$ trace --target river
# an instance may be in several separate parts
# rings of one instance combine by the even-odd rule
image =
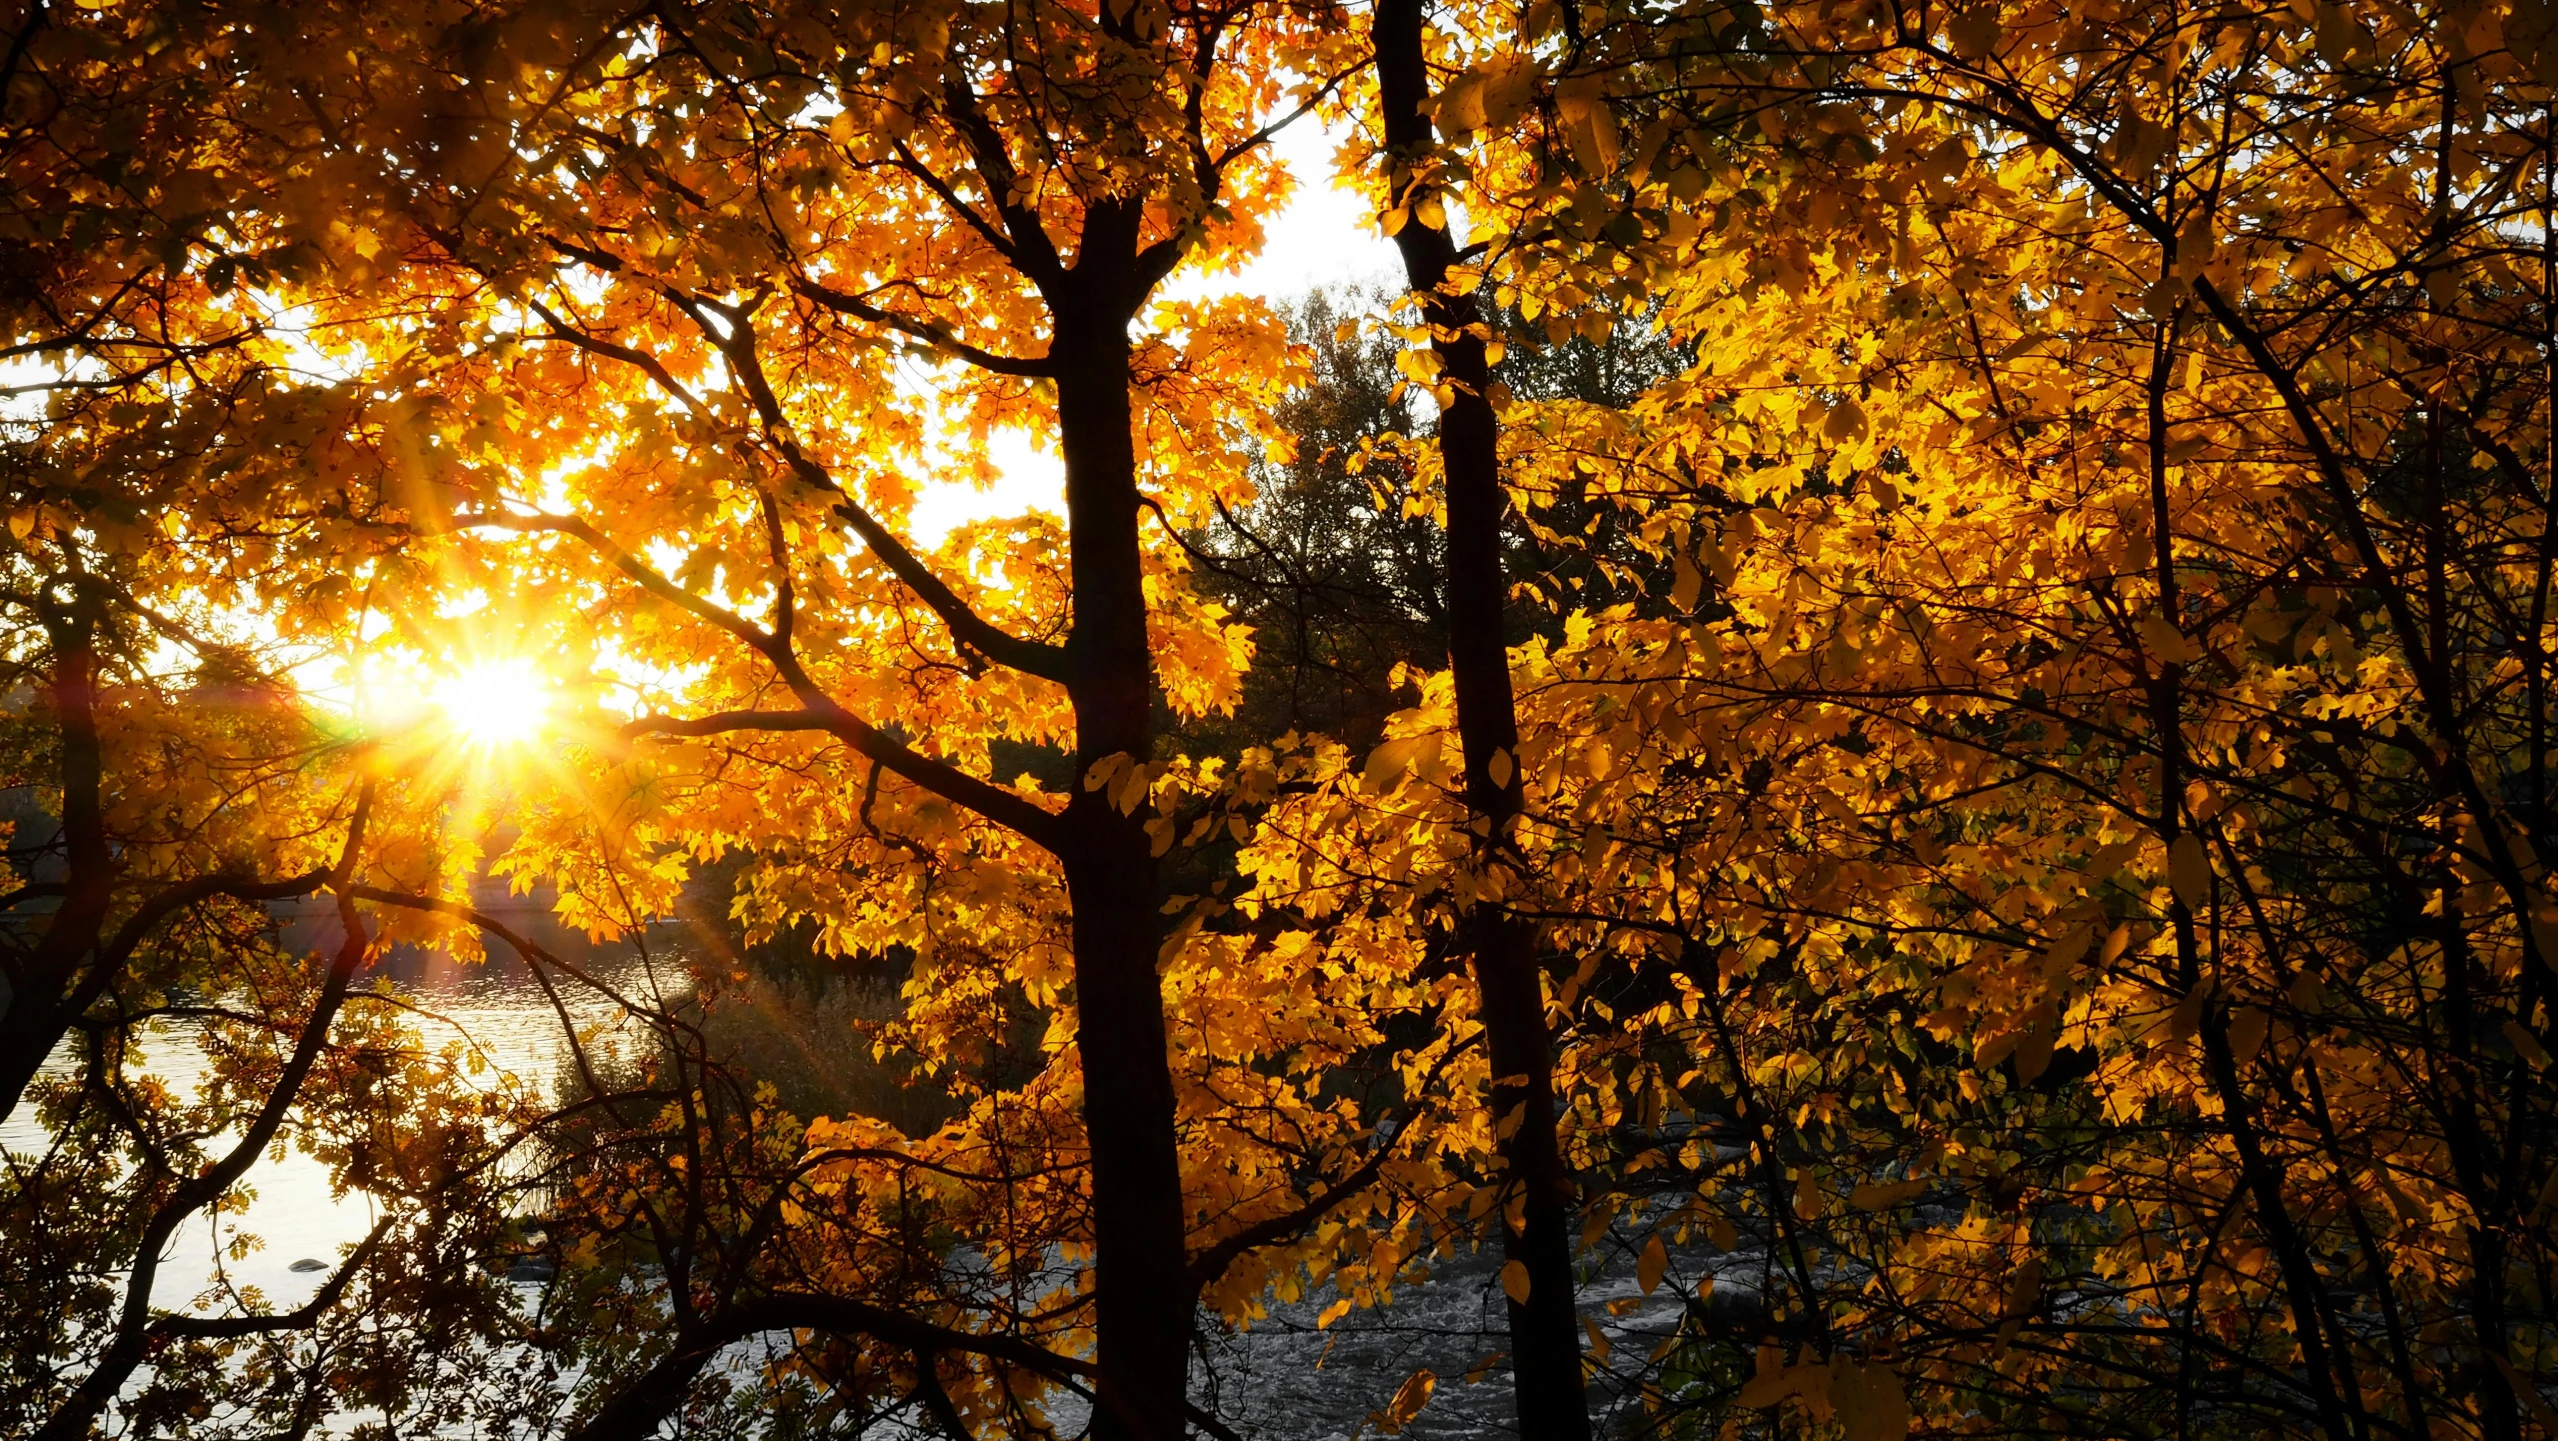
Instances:
[[[1318,1324],[1330,1293],[1278,1305],[1247,1328],[1214,1331],[1200,1346],[1199,1397],[1251,1441],[1342,1441],[1379,1432],[1369,1419],[1419,1369],[1439,1378],[1432,1401],[1405,1435],[1449,1440],[1511,1435],[1508,1370],[1492,1358],[1506,1346],[1496,1257],[1474,1252],[1433,1264],[1428,1281],[1396,1287],[1394,1305]],[[321,1163],[291,1149],[260,1158],[245,1182],[252,1198],[244,1211],[216,1222],[200,1216],[177,1233],[154,1282],[154,1305],[182,1310],[209,1291],[254,1288],[278,1311],[307,1299],[339,1257],[372,1227],[375,1212],[364,1196],[336,1194]],[[458,1041],[484,1059],[476,1083],[494,1087],[555,1085],[565,1057],[560,1020],[549,997],[524,967],[504,957],[476,963],[412,947],[385,955],[364,979],[392,982],[431,1046]],[[1581,1307],[1624,1362],[1638,1362],[1676,1326],[1691,1288],[1707,1269],[1725,1269],[1724,1291],[1749,1290],[1747,1257],[1680,1250],[1671,1281],[1647,1296],[1633,1277],[1634,1236],[1612,1236],[1585,1259]],[[597,947],[549,922],[546,912],[519,900],[506,920],[619,991],[674,996],[688,984],[683,958],[688,938],[678,926],[654,933],[644,955],[629,946]],[[203,1077],[204,1058],[186,1028],[170,1026],[151,1034],[142,1047],[144,1063],[175,1087],[191,1088]],[[611,1029],[621,1015],[613,1003],[591,991],[561,995],[576,1025]],[[27,1106],[0,1124],[0,1148],[25,1154],[46,1140]],[[1609,1431],[1634,1435],[1641,1420],[1603,1386],[1595,1402],[1619,1413]],[[321,922],[299,922],[302,944],[316,944]],[[243,1255],[227,1254],[243,1237],[254,1238]]]

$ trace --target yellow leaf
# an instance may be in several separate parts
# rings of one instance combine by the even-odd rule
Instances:
[[[1382,1412],[1372,1414],[1371,1418],[1385,1434],[1396,1434],[1415,1420],[1428,1403],[1435,1390],[1436,1374],[1426,1368],[1415,1372],[1404,1381]]]
[[[2339,3],[2322,3],[2319,8],[2316,30],[2315,48],[2319,59],[2330,66],[2342,65],[2351,57],[2357,41],[2363,37],[2346,5]]]
[[[1842,400],[1829,414],[1823,428],[1826,437],[1835,442],[1847,442],[1863,432],[1868,424],[1865,414],[1853,398]]]
[[[2085,954],[2092,937],[2090,928],[2083,925],[2071,927],[2055,938],[2045,953],[2043,964],[2046,975],[2056,978],[2075,965]]]
[[[1086,791],[1099,790],[1114,781],[1131,762],[1131,758],[1124,752],[1113,754],[1093,763],[1084,776],[1083,785]]]
[[[2047,1000],[2032,1008],[2022,1019],[2026,1027],[2020,1034],[2016,1050],[2016,1072],[2020,1083],[2031,1085],[2047,1069],[2053,1054],[2059,1021],[2057,1007]]]
[[[2544,965],[2554,971],[2558,971],[2558,915],[2534,912],[2530,924],[2533,950]]]
[[[1464,72],[1452,79],[1437,99],[1433,118],[1442,136],[1451,141],[1459,140],[1484,126],[1486,115],[1484,72],[1478,69]]]
[[[1599,81],[1596,77],[1583,77],[1558,85],[1557,100],[1573,155],[1585,172],[1595,177],[1612,173],[1619,154],[1619,139],[1615,122]]]
[[[1150,782],[1145,767],[1132,765],[1122,777],[1110,795],[1111,804],[1122,814],[1132,816],[1147,797]]]
[[[2211,874],[2208,858],[2199,838],[2190,831],[2178,836],[2170,848],[2170,882],[2175,895],[2189,910],[2200,911],[2205,907],[2209,894]]]
[[[1995,6],[1983,4],[1956,16],[1948,23],[1947,32],[1950,45],[1957,55],[1968,60],[1976,60],[1989,55],[1995,47],[2001,31],[2000,17]]]
[[[1659,1234],[1655,1233],[1648,1240],[1637,1262],[1637,1278],[1641,1291],[1648,1296],[1658,1288],[1667,1269],[1668,1259],[1666,1248]]]
[[[1493,129],[1505,128],[1519,118],[1533,99],[1538,73],[1535,63],[1529,57],[1513,53],[1505,53],[1485,62],[1481,94],[1482,124]]]
[[[2154,612],[2142,619],[2138,629],[2144,647],[2162,662],[2174,664],[2190,664],[2201,659],[2203,653],[2197,645],[2161,615]]]
[[[1371,791],[1381,791],[1392,787],[1412,766],[1425,746],[1435,748],[1439,742],[1435,734],[1384,741],[1373,749],[1363,769],[1362,781]]]
[[[2109,880],[2138,853],[2139,845],[2136,841],[2125,840],[2104,846],[2091,857],[2086,872],[2090,880],[2098,882]],[[2113,957],[2109,956],[2104,963],[2109,963]]]
[[[2003,1316],[2014,1318],[2030,1315],[2039,1305],[2043,1290],[2044,1266],[2040,1257],[2028,1257],[2012,1274],[2004,1300]]]
[[[1634,184],[1641,185],[1648,178],[1652,166],[1675,127],[1672,115],[1664,114],[1647,127],[1638,138],[1636,150],[1629,167],[1629,177]]]
[[[1736,1404],[1746,1409],[1756,1409],[1774,1405],[1787,1394],[1787,1376],[1778,1347],[1763,1344],[1757,1351],[1754,1374],[1735,1397]]]
[[[2266,1011],[2256,1006],[2241,1006],[2232,1011],[2227,1032],[2230,1048],[2241,1065],[2252,1060],[2261,1048],[2266,1038],[2270,1019]]]
[[[1871,1182],[1861,1183],[1852,1189],[1849,1199],[1851,1205],[1861,1210],[1876,1211],[1893,1208],[1926,1193],[1930,1183],[1920,1179],[1907,1179],[1902,1181],[1886,1183]]]
[[[1503,1291],[1513,1304],[1525,1306],[1528,1298],[1530,1286],[1528,1271],[1523,1262],[1518,1260],[1510,1260],[1502,1267],[1501,1280]]]
[[[2197,987],[2182,998],[2172,1012],[2168,1022],[2168,1034],[2171,1039],[2181,1041],[2196,1034],[2208,994],[2203,988]]]
[[[1902,1441],[1908,1434],[1910,1417],[1905,1393],[1896,1374],[1886,1367],[1843,1360],[1833,1361],[1829,1397],[1840,1421],[1846,1441]]]
[[[1671,597],[1674,608],[1682,612],[1692,611],[1700,595],[1702,587],[1702,574],[1686,553],[1680,552],[1673,556],[1675,576]]]

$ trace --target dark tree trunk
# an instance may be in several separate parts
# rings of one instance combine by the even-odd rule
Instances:
[[[53,672],[46,690],[60,738],[59,774],[65,871],[63,899],[28,958],[11,979],[7,1001],[0,1009],[0,1119],[6,1118],[86,1003],[77,994],[81,960],[94,954],[112,898],[114,863],[105,832],[102,803],[103,770],[96,711],[99,664],[96,643],[101,616],[94,594],[76,582],[58,585],[69,596],[59,600],[49,591],[39,604],[52,651]]]
[[[1486,394],[1488,366],[1476,301],[1439,289],[1457,259],[1453,237],[1415,217],[1395,234],[1408,284],[1421,298],[1450,396],[1438,424],[1447,511],[1445,611],[1469,806],[1487,830],[1481,860],[1489,868],[1506,866],[1511,826],[1523,806],[1515,714],[1502,624],[1506,593],[1500,542],[1507,498],[1500,477],[1496,421]],[[1504,1228],[1505,1260],[1525,1267],[1527,1297],[1508,1306],[1520,1433],[1537,1441],[1575,1441],[1590,1434],[1583,1385],[1570,1241],[1571,1188],[1557,1137],[1551,1050],[1534,930],[1495,904],[1477,904],[1465,925],[1495,1082],[1491,1101],[1496,1118],[1519,1117],[1500,1145],[1508,1182],[1524,1196],[1522,1225]],[[1419,109],[1427,94],[1420,0],[1381,0],[1373,28],[1386,140],[1399,187],[1405,166],[1429,148],[1429,124]]]
[[[1156,969],[1160,895],[1143,802],[1123,814],[1104,790],[1083,789],[1079,777],[1116,755],[1141,765],[1151,760],[1154,693],[1138,537],[1138,507],[1125,312],[1105,300],[1088,314],[1061,304],[1057,328],[1059,426],[1065,468],[1075,617],[1068,648],[1076,726],[1078,780],[1066,814],[1084,1120],[1091,1148],[1099,1410],[1095,1433],[1109,1441],[1174,1441],[1182,1435],[1193,1310],[1164,1008]],[[1120,289],[1079,269],[1071,284],[1083,297]]]

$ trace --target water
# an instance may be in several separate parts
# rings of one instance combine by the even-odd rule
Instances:
[[[1200,1400],[1250,1441],[1342,1441],[1379,1432],[1371,1418],[1418,1369],[1438,1378],[1431,1402],[1404,1435],[1439,1441],[1513,1435],[1509,1370],[1497,1357],[1507,1346],[1497,1255],[1464,1251],[1432,1262],[1427,1282],[1397,1286],[1392,1307],[1351,1312],[1326,1326],[1319,1319],[1333,1298],[1327,1288],[1294,1303],[1276,1303],[1247,1327],[1215,1329],[1202,1338],[1194,1380]],[[250,1287],[278,1311],[306,1300],[377,1220],[368,1198],[335,1192],[321,1163],[289,1147],[260,1158],[244,1182],[253,1197],[243,1214],[191,1220],[174,1238],[153,1285],[155,1307],[186,1310],[201,1300],[226,1308]],[[498,949],[483,963],[408,946],[381,958],[358,983],[390,982],[430,1050],[455,1042],[479,1062],[473,1085],[552,1089],[567,1059],[560,1010],[527,968]],[[1580,1307],[1617,1351],[1620,1366],[1638,1362],[1677,1327],[1690,1288],[1708,1269],[1725,1268],[1727,1288],[1748,1288],[1748,1258],[1680,1250],[1671,1281],[1646,1296],[1633,1279],[1631,1238],[1617,1237],[1586,1262]],[[689,985],[682,957],[701,941],[675,926],[652,933],[645,948],[595,945],[554,925],[540,905],[517,899],[503,919],[613,991],[662,1003]],[[202,1082],[206,1062],[190,1028],[170,1024],[144,1039],[141,1063],[183,1091]],[[638,1029],[609,996],[564,982],[557,993],[570,1023],[584,1030]],[[0,1148],[27,1154],[46,1143],[27,1106],[0,1124]],[[320,950],[333,945],[334,920],[317,914],[296,921],[287,936],[298,947]],[[244,1257],[225,1254],[242,1237],[255,1238]],[[349,1005],[384,1005],[378,997],[355,997]],[[1604,1383],[1594,1402],[1616,1405]]]
[[[526,1086],[547,1094],[566,1059],[560,1009],[579,1027],[614,1028],[624,1015],[610,997],[561,981],[558,1010],[526,966],[493,945],[488,961],[464,961],[442,951],[395,947],[357,977],[347,1008],[399,1004],[430,1051],[458,1043],[471,1064],[470,1083],[492,1092]],[[246,1210],[223,1218],[193,1217],[177,1230],[154,1278],[151,1301],[160,1309],[187,1310],[198,1298],[255,1288],[272,1308],[285,1311],[307,1299],[379,1217],[368,1196],[336,1193],[322,1163],[289,1145],[261,1156],[242,1182],[252,1198]],[[667,934],[644,956],[630,947],[599,947],[551,922],[546,910],[520,898],[505,907],[504,922],[624,995],[678,994],[687,982]],[[139,1037],[137,1069],[156,1074],[180,1095],[199,1092],[208,1064],[194,1023],[162,1022]],[[296,950],[328,952],[338,936],[333,912],[313,910],[290,919],[284,939]],[[49,1142],[30,1104],[0,1122],[0,1150],[35,1155]],[[46,1072],[65,1073],[76,1063],[68,1042],[46,1065]],[[364,993],[378,982],[388,983],[398,1000]],[[245,1237],[250,1245],[244,1257],[226,1253]],[[232,1138],[219,1138],[210,1147],[218,1155]]]
[[[1402,1435],[1428,1441],[1514,1436],[1512,1376],[1506,1363],[1483,1364],[1508,1348],[1498,1255],[1482,1251],[1434,1264],[1426,1284],[1396,1287],[1390,1308],[1351,1312],[1325,1329],[1316,1325],[1330,1293],[1279,1306],[1247,1331],[1212,1337],[1203,1349],[1205,1363],[1196,1383],[1235,1430],[1252,1441],[1346,1441],[1380,1434],[1369,1413],[1381,1410],[1416,1370],[1432,1371],[1437,1383],[1428,1404]],[[1677,1329],[1689,1293],[1674,1279],[1644,1294],[1628,1263],[1603,1265],[1586,1256],[1578,1308],[1609,1342],[1614,1363],[1631,1370]],[[1601,1434],[1637,1429],[1628,1404],[1604,1378],[1593,1389],[1594,1415],[1627,1411]],[[1697,1257],[1681,1255],[1686,1283],[1698,1279]]]

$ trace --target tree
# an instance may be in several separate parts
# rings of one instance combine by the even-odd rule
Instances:
[[[358,892],[444,887],[469,775],[433,722],[384,745],[382,715],[351,715],[306,693],[334,662],[356,666],[414,636],[372,634],[373,602],[417,575],[400,558],[406,517],[375,462],[403,438],[361,387],[315,374],[301,316],[376,304],[379,271],[342,226],[383,196],[333,194],[312,170],[274,17],[218,7],[49,7],[16,7],[6,27],[0,336],[11,406],[0,433],[9,534],[0,540],[0,654],[10,698],[0,722],[13,844],[0,954],[0,1114],[17,1134],[0,1175],[1,1415],[13,1432],[48,1437],[179,1427],[212,1415],[277,1432],[306,1430],[345,1403],[395,1408],[436,1387],[429,1354],[440,1335],[496,1325],[495,1281],[477,1263],[500,1243],[515,1154],[543,1120],[539,1098],[491,1091],[457,1054],[438,1054],[361,972],[401,927],[366,918]],[[172,1244],[188,1227],[235,1212],[269,1148],[297,1148],[378,1204],[379,1223],[294,1304],[276,1305],[230,1271],[255,1238],[234,1236],[203,1293],[172,1298]],[[287,948],[271,903],[333,899],[342,935],[317,959]],[[169,1052],[202,1060],[196,1085],[170,1075]]]
[[[1466,801],[1485,873],[1464,920],[1494,1081],[1488,1100],[1503,1140],[1504,1180],[1519,1191],[1519,1218],[1504,1225],[1504,1286],[1508,1296],[1520,1424],[1524,1433],[1569,1438],[1587,1434],[1569,1230],[1574,1197],[1556,1130],[1552,1048],[1534,930],[1500,903],[1510,887],[1509,833],[1525,806],[1504,614],[1508,588],[1503,572],[1504,491],[1485,324],[1468,284],[1455,273],[1460,256],[1425,170],[1432,134],[1422,109],[1428,85],[1420,4],[1391,1],[1378,7],[1373,23],[1381,130],[1391,173],[1386,198],[1403,220],[1388,219],[1430,342],[1447,538],[1445,582],[1449,672],[1464,766]]]
[[[1524,1424],[1568,1435],[1601,1368],[1673,1430],[1988,1428],[2043,1434],[2519,1435],[2551,1420],[2549,1067],[2558,897],[2548,884],[2552,39],[2536,10],[1822,5],[1329,8],[1074,6],[368,9],[26,12],[10,45],[11,333],[55,399],[11,433],[14,770],[29,822],[16,907],[51,906],[8,967],[10,1035],[84,1064],[33,1089],[59,1147],[11,1177],[7,1263],[49,1307],[11,1306],[10,1416],[51,1435],[229,1405],[274,1428],[314,1425],[344,1367],[403,1408],[442,1404],[432,1338],[527,1346],[580,1373],[583,1434],[640,1434],[715,1397],[705,1371],[748,1336],[789,1332],[752,1404],[793,1425],[902,1416],[958,1434],[1035,1431],[1071,1396],[1113,1437],[1201,1430],[1186,1358],[1203,1306],[1233,1320],[1330,1282],[1341,1306],[1385,1303],[1427,1254],[1501,1235]],[[471,1094],[353,989],[371,936],[486,934],[574,975],[458,898],[487,831],[437,747],[367,743],[292,692],[311,653],[409,663],[500,638],[584,678],[513,810],[500,868],[601,933],[671,911],[694,876],[729,875],[749,938],[911,962],[891,1044],[960,1109],[925,1136],[857,1115],[800,1123],[714,1055],[685,1008],[638,1003],[649,1059],[626,1075],[585,1054],[571,1114]],[[1362,168],[1408,264],[1401,395],[1364,377],[1358,340],[1299,334],[1251,303],[1157,301],[1167,277],[1240,254],[1282,186],[1262,151],[1270,126],[1322,105],[1376,120]],[[309,1309],[154,1312],[153,1247],[289,1135],[400,1206]],[[1755,1281],[1699,1294],[1650,1356],[1575,1339],[1572,1212],[1587,1246],[1614,1227],[1653,1293],[1695,1256]],[[1064,459],[1064,510],[905,539],[916,474],[977,475],[997,430],[1025,429]],[[472,1264],[511,1247],[505,1149],[548,1136],[558,1313],[518,1313]],[[125,1060],[142,1026],[190,1008],[228,1059],[204,1097],[153,1095]],[[275,949],[259,903],[292,888],[339,897],[348,944],[316,974]],[[1562,385],[1552,357],[1607,340],[1677,372]],[[1338,521],[1399,548],[1391,568],[1317,544]],[[1314,703],[1274,679],[1340,663],[1358,684]],[[1332,622],[1308,598],[1340,583],[1362,611]],[[538,1415],[539,1386],[481,1409]]]
[[[1587,646],[1556,654],[1522,734],[1554,923],[1642,954],[1677,984],[1650,1021],[1705,1064],[1632,1087],[1743,1124],[1731,1170],[1692,1148],[1698,1220],[1749,1225],[1785,1290],[1751,1380],[1701,1346],[1673,1392],[1691,1404],[1833,1408],[1854,1432],[1911,1405],[2029,1430],[2302,1426],[2339,1436],[2441,1425],[2507,1436],[2537,1407],[2547,1316],[2522,1282],[2540,1243],[2515,1204],[2547,1182],[2535,1080],[2549,1024],[2535,876],[2540,580],[2546,280],[2533,230],[2549,189],[2530,17],[1990,9],[1932,16],[1879,6],[1701,12],[1659,28],[1576,17],[1551,113],[1544,170],[1478,169],[1467,212],[1552,235],[1550,281],[1603,273],[1656,288],[1701,363],[1565,454],[1618,447],[1610,474],[1704,626],[1594,614]],[[1459,77],[1490,89],[1498,55]]]
[[[1151,301],[1175,268],[1246,244],[1276,185],[1261,143],[1345,67],[1338,17],[1322,6],[1137,6],[837,13],[786,6],[644,14],[526,6],[435,37],[387,21],[364,61],[314,100],[434,243],[406,260],[453,307],[410,331],[402,398],[431,413],[446,586],[486,591],[492,613],[583,626],[625,686],[504,865],[557,880],[573,917],[612,927],[669,904],[690,863],[741,850],[759,858],[740,913],[761,929],[808,922],[834,951],[914,951],[911,1022],[941,1057],[970,1043],[977,1002],[1011,987],[1053,1016],[1049,1067],[913,1147],[882,1144],[858,1117],[812,1128],[825,1203],[889,1237],[919,1188],[1001,1284],[950,1253],[916,1276],[912,1248],[844,1246],[824,1280],[834,1296],[900,1295],[895,1323],[835,1308],[854,1356],[888,1356],[926,1405],[942,1381],[907,1367],[926,1322],[960,1415],[1003,1415],[1024,1385],[1089,1383],[1104,1435],[1178,1434],[1197,1299],[1246,1307],[1289,1244],[1356,1253],[1371,1181],[1421,1147],[1422,1127],[1378,1145],[1372,1116],[1319,1084],[1330,1062],[1377,1046],[1373,1006],[1396,1005],[1392,972],[1315,981],[1289,973],[1301,948],[1289,935],[1206,928],[1225,900],[1164,894],[1159,868],[1273,783],[1266,759],[1232,767],[1165,752],[1156,717],[1227,708],[1249,646],[1187,583],[1171,529],[1200,527],[1244,490],[1238,453],[1293,356],[1255,307]],[[1035,517],[965,529],[930,554],[899,538],[913,473],[945,423],[967,437],[1014,425],[1053,441],[1065,464],[1064,526]],[[690,1377],[771,1299],[742,1291],[675,1305],[674,1351],[598,1414],[634,1427],[680,1403]],[[1063,794],[993,769],[996,755],[1055,746],[1073,757]],[[1047,1272],[1057,1246],[1090,1260],[1061,1286]]]
[[[1199,578],[1252,636],[1255,648],[1232,721],[1209,724],[1237,736],[1235,750],[1292,732],[1319,733],[1360,751],[1375,743],[1396,700],[1398,666],[1427,667],[1444,655],[1438,528],[1416,510],[1418,477],[1398,447],[1411,419],[1397,392],[1396,341],[1373,325],[1380,297],[1317,291],[1289,315],[1290,338],[1313,357],[1304,385],[1276,403],[1271,420],[1286,438],[1284,454],[1266,455],[1254,469],[1254,497],[1200,536]]]

